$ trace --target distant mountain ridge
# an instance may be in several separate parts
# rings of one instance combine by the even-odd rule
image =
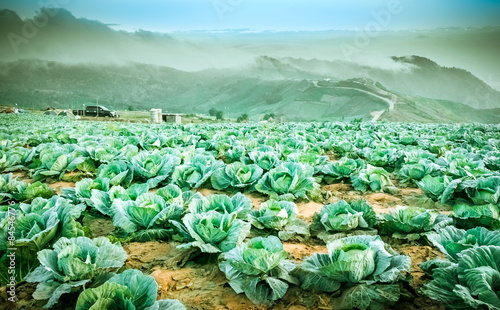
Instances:
[[[345,79],[360,77],[366,77],[377,81],[394,91],[410,95],[459,102],[476,109],[492,109],[500,107],[500,92],[494,89],[465,69],[444,67],[427,58],[413,55],[400,57],[392,56],[392,60],[403,65],[405,69],[397,70],[384,69],[342,61],[309,60],[288,58],[283,59],[284,64],[293,66],[299,70],[309,68],[310,72],[334,78]]]
[[[184,113],[207,113],[210,108],[222,109],[227,116],[235,118],[243,113],[253,116],[274,113],[283,116],[285,120],[302,121],[337,121],[359,118],[370,121],[377,113],[381,113],[380,120],[431,122],[476,122],[499,123],[500,116],[478,110],[456,102],[411,96],[394,92],[376,81],[364,78],[344,80],[328,79],[315,79],[312,73],[307,79],[289,78],[284,77],[302,73],[287,66],[285,70],[273,60],[264,58],[274,64],[270,68],[268,63],[253,70],[237,71],[229,69],[206,70],[195,72],[186,72],[166,67],[132,63],[125,65],[69,64],[38,60],[24,60],[0,63],[0,103],[44,109],[50,106],[69,109],[99,103],[115,109],[146,110],[157,107],[169,112]]]
[[[272,112],[281,114],[290,120],[335,120],[361,118],[368,120],[379,114],[381,120],[458,121],[498,122],[498,114],[490,112],[500,108],[500,92],[467,70],[443,65],[428,57],[407,54],[382,58],[383,64],[376,62],[353,62],[337,58],[325,59],[332,44],[323,32],[309,38],[303,32],[297,37],[292,33],[279,34],[271,33],[249,34],[241,38],[225,34],[221,37],[211,34],[188,33],[178,36],[141,30],[134,32],[117,31],[102,22],[76,17],[65,9],[40,9],[35,17],[22,20],[14,11],[0,9],[0,103],[40,107],[75,107],[98,102],[117,109],[146,109],[157,107],[173,112],[192,113],[205,113],[212,107],[223,109],[227,115],[236,116],[245,113],[256,115]],[[486,29],[487,38],[496,37],[495,29]],[[34,27],[32,35],[27,35],[25,27]],[[306,57],[303,51],[314,51]]]

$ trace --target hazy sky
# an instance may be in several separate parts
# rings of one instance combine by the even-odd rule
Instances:
[[[314,30],[337,29],[356,29],[363,28],[378,19],[384,29],[400,29],[431,28],[455,26],[473,26],[478,27],[491,25],[500,26],[500,1],[496,0],[139,0],[0,0],[0,8],[8,8],[17,12],[23,17],[31,17],[43,6],[53,6],[66,8],[76,16],[97,20],[110,24],[118,24],[117,29],[134,30],[141,29],[166,32],[178,30],[227,29],[248,28],[258,30]]]

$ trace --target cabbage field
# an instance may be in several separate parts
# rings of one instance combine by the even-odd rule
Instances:
[[[277,123],[153,124],[77,121],[47,115],[0,115],[0,309],[210,309],[223,310],[246,309],[500,309],[500,127],[496,125],[456,124],[417,124],[360,122],[330,123]]]

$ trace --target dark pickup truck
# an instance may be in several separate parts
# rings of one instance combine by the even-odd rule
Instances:
[[[119,117],[118,113],[107,108],[103,106],[86,106],[86,110],[74,110],[72,111],[74,115],[86,116],[107,117],[112,117],[116,118]]]

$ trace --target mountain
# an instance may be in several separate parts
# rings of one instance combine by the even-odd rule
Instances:
[[[338,48],[351,41],[355,31],[294,32],[210,31],[189,31],[166,34],[141,30],[133,32],[119,31],[100,21],[78,18],[67,10],[43,8],[32,18],[22,19],[13,11],[0,9],[0,103],[40,108],[51,106],[63,108],[77,108],[87,104],[100,103],[116,109],[140,109],[161,108],[166,111],[188,113],[205,113],[211,108],[222,109],[226,115],[236,117],[244,113],[258,115],[272,112],[280,114],[289,120],[315,120],[322,121],[360,118],[368,120],[459,122],[498,122],[498,113],[492,112],[500,108],[500,93],[494,79],[484,79],[485,74],[500,72],[500,65],[496,62],[498,45],[492,41],[500,35],[500,29],[453,29],[413,32],[384,32],[356,57],[349,59]],[[466,61],[479,51],[481,57]]]
[[[226,67],[243,63],[235,49],[221,45],[216,42],[195,42],[175,39],[167,34],[148,31],[140,29],[134,32],[118,31],[99,21],[76,17],[64,9],[42,8],[34,17],[23,20],[14,12],[9,10],[0,10],[0,60],[5,61],[14,61],[22,59],[39,59],[67,63],[120,64],[131,62],[145,63],[179,68],[183,70],[198,70],[214,67]]]
[[[359,118],[366,120],[375,119],[397,121],[441,122],[475,122],[496,123],[500,121],[499,116],[455,102],[401,94],[390,90],[374,80],[363,78],[343,80],[329,79],[318,79],[317,75],[300,71],[267,56],[256,61],[256,65],[246,70],[216,69],[188,72],[166,67],[133,63],[117,65],[69,64],[38,60],[24,60],[0,63],[0,103],[43,109],[51,107],[70,109],[98,103],[115,109],[144,110],[161,107],[165,112],[186,113],[206,113],[212,108],[223,110],[226,115],[234,118],[244,113],[254,116],[273,112],[291,121],[335,121]]]
[[[458,102],[476,109],[491,109],[500,107],[500,92],[496,90],[466,70],[458,68],[441,66],[428,58],[413,55],[400,57],[391,57],[396,69],[385,69],[348,62],[340,61],[309,60],[288,58],[282,59],[285,65],[295,67],[298,71],[306,68],[311,72],[323,75],[325,77],[344,79],[356,78],[361,76],[378,81],[390,89],[397,92],[410,95]]]

